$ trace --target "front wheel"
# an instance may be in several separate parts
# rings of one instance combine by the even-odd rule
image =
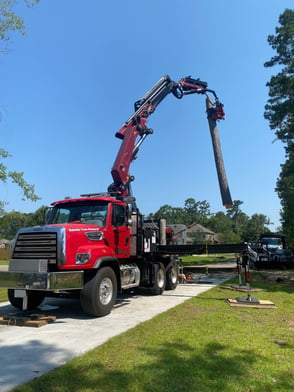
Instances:
[[[166,283],[166,273],[164,265],[161,263],[156,263],[154,266],[154,284],[150,291],[152,295],[161,295],[165,289]]]
[[[84,312],[97,317],[101,317],[105,316],[110,313],[116,301],[117,293],[117,281],[115,273],[112,268],[108,267],[104,267],[99,269],[93,278],[86,282],[81,292],[81,305]]]
[[[45,297],[45,295],[43,292],[31,290],[27,290],[26,294],[28,298],[27,299],[27,309],[25,310],[29,310],[37,308],[43,301]],[[18,309],[23,310],[23,298],[15,296],[15,290],[13,289],[8,289],[8,298],[12,306],[13,306]]]

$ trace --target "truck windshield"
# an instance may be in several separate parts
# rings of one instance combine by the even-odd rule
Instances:
[[[271,246],[278,247],[282,245],[282,240],[279,238],[269,237],[265,238],[266,237],[262,238],[262,241],[269,246]]]
[[[73,203],[65,203],[59,204],[53,207],[48,218],[48,224],[80,223],[90,225],[95,225],[101,227],[105,227],[107,215],[108,207],[108,203],[100,203],[78,202]]]

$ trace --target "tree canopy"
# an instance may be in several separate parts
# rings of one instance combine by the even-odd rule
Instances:
[[[147,218],[150,219],[157,219],[161,218],[166,219],[167,224],[183,224],[187,226],[197,223],[202,225],[216,233],[219,233],[220,240],[225,243],[236,243],[244,241],[254,241],[258,240],[261,234],[270,231],[268,227],[271,224],[269,218],[262,214],[255,213],[250,217],[245,214],[241,209],[242,201],[236,199],[233,203],[233,207],[225,213],[223,212],[211,213],[209,204],[206,200],[202,201],[196,201],[192,198],[188,198],[184,203],[184,207],[173,207],[169,205],[165,205],[161,207],[154,213],[149,214]]]
[[[30,227],[44,224],[44,218],[47,207],[43,206],[33,213],[23,213],[16,211],[8,212],[4,212],[0,218],[0,239],[12,240],[15,236],[18,230],[24,227]]]
[[[264,64],[265,67],[276,67],[277,73],[271,77],[267,85],[269,88],[269,97],[265,109],[264,117],[269,121],[270,128],[274,131],[277,138],[284,144],[286,156],[285,162],[281,167],[281,171],[276,186],[276,190],[281,201],[282,208],[281,213],[281,218],[282,228],[289,244],[294,248],[294,145],[294,9],[286,9],[279,17],[279,22],[280,26],[276,27],[275,34],[268,36],[268,43],[276,53],[271,59]]]
[[[16,31],[20,32],[21,34],[25,34],[25,26],[23,18],[15,13],[13,9],[17,2],[17,0],[0,0],[0,40],[5,41],[11,40],[10,39],[11,32]],[[41,0],[24,0],[25,3],[30,7],[34,5]]]
[[[214,232],[219,234],[219,239],[224,243],[237,243],[245,241],[253,241],[258,240],[260,234],[270,231],[268,227],[270,223],[269,220],[265,215],[256,213],[249,217],[241,210],[242,201],[238,200],[233,202],[233,208],[226,213],[222,212],[211,213],[209,204],[206,200],[202,201],[196,201],[192,198],[188,198],[184,203],[184,207],[175,207],[168,205],[163,205],[154,213],[149,214],[146,219],[157,219],[161,218],[166,219],[168,224],[183,224],[187,226],[197,223],[202,225]],[[42,206],[33,213],[22,213],[17,211],[5,212],[0,217],[0,239],[3,238],[10,240],[14,238],[18,229],[25,227],[29,227],[43,224],[46,207]]]

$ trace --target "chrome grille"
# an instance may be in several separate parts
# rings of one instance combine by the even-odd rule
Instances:
[[[53,232],[33,232],[29,233],[20,233],[16,240],[15,246],[13,250],[13,259],[43,259],[52,260],[56,261],[57,257],[57,233]]]

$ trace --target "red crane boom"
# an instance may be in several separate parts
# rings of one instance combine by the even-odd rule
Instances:
[[[147,122],[148,118],[165,97],[171,93],[179,100],[185,95],[194,94],[203,94],[207,95],[209,93],[213,95],[214,101],[211,106],[208,113],[208,117],[214,121],[224,119],[224,111],[223,107],[214,91],[207,88],[208,84],[198,79],[194,79],[189,76],[181,79],[176,83],[166,74],[139,100],[135,102],[134,106],[135,112],[116,133],[115,136],[123,140],[111,171],[113,182],[108,188],[108,192],[114,196],[123,197],[131,196],[131,191],[130,184],[134,179],[129,172],[130,164],[137,156],[140,147],[147,136],[153,133],[152,129],[147,127]],[[225,201],[224,205],[232,204]]]

